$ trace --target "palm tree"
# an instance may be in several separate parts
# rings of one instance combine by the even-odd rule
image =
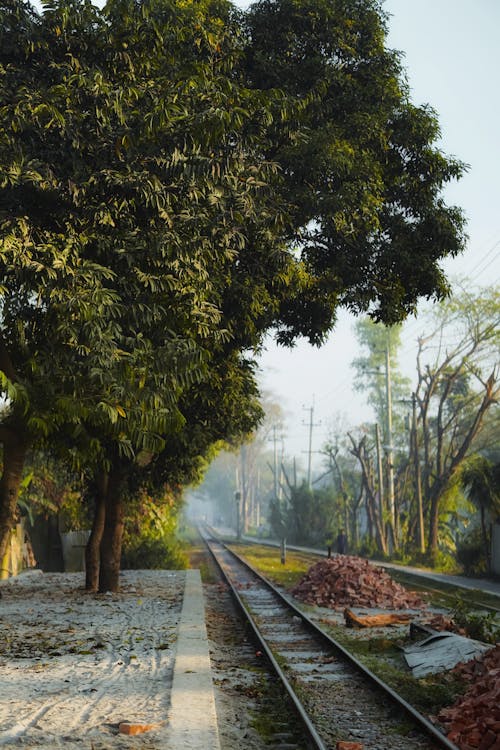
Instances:
[[[468,460],[461,473],[461,484],[469,498],[480,511],[482,532],[488,569],[489,571],[491,564],[491,559],[489,537],[489,524],[487,524],[487,514],[490,518],[500,514],[500,464],[495,465],[482,455],[474,454]]]

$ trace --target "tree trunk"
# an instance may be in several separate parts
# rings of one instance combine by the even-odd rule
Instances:
[[[427,548],[427,552],[432,561],[434,559],[438,550],[439,534],[439,506],[440,494],[433,492],[430,505],[429,522],[429,535]]]
[[[100,547],[104,530],[106,514],[106,497],[108,486],[108,476],[106,472],[101,471],[98,476],[96,482],[95,504],[92,528],[91,533],[86,546],[85,553],[86,575],[85,587],[87,591],[97,592],[99,584],[100,554]]]
[[[103,593],[109,591],[118,593],[122,542],[124,523],[123,517],[122,486],[122,478],[120,468],[113,466],[108,479],[108,490],[106,496],[105,521],[100,547],[99,592]]]
[[[4,437],[3,444],[3,472],[0,482],[0,561],[2,565],[0,572],[0,578],[7,578],[10,572],[3,566],[7,555],[11,532],[15,524],[17,502],[28,445],[26,441],[21,438],[15,433],[9,430],[9,434]]]
[[[488,531],[486,521],[486,516],[485,509],[484,505],[481,505],[480,508],[481,526],[482,530],[483,541],[485,549],[485,554],[488,574],[491,570],[490,540],[489,538]]]

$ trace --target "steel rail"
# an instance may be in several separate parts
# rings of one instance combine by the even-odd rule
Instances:
[[[266,655],[274,670],[287,692],[310,740],[313,746],[317,750],[327,750],[327,746],[323,742],[316,730],[308,715],[285,674],[273,654],[266,641],[262,635],[252,615],[233,585],[213,550],[208,543],[207,539],[201,535],[220,572],[230,589],[232,595],[243,614],[246,620],[251,626],[254,636],[260,647]],[[223,546],[229,553],[235,555],[219,539],[213,539]]]
[[[364,665],[331,636],[323,630],[298,608],[286,597],[267,579],[263,576],[249,563],[228,547],[225,543],[218,539],[216,534],[210,529],[211,536],[242,564],[277,595],[296,616],[300,617],[305,624],[317,635],[324,640],[339,653],[368,680],[384,693],[418,725],[421,729],[446,750],[458,750],[457,746],[444,735],[425,717],[388,685]]]
[[[459,583],[451,581],[440,581],[415,571],[399,570],[398,566],[387,566],[384,562],[375,560],[370,562],[387,570],[393,572],[397,575],[411,579],[411,585],[432,593],[451,599],[459,593],[472,592],[482,593],[494,597],[499,595],[487,590],[465,587]],[[302,547],[294,545],[287,545],[287,549],[302,554],[316,556],[322,558],[328,557],[328,553],[319,549]],[[248,544],[261,545],[279,549],[280,543],[276,541],[261,539],[253,539],[246,537],[240,541]],[[487,610],[500,614],[500,608],[477,600],[475,603],[476,608]],[[447,591],[431,587],[433,582],[447,586],[457,590],[456,592]],[[424,582],[429,581],[429,586]]]

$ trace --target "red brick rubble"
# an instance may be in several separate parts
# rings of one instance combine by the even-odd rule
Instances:
[[[392,579],[384,569],[356,556],[339,555],[333,558],[325,559],[313,565],[302,579],[292,590],[292,594],[297,598],[309,604],[335,609],[347,606],[394,609],[413,609],[422,607],[426,605],[417,594],[407,590]]]
[[[461,750],[500,750],[500,643],[491,650],[467,663],[459,665],[452,671],[470,684],[467,690],[452,706],[441,710],[437,718],[447,733],[447,737]]]

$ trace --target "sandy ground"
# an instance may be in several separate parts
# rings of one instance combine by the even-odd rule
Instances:
[[[122,573],[121,593],[95,596],[84,591],[82,573],[46,574],[35,571],[1,583],[0,589],[0,745],[4,748],[27,748],[31,750],[63,747],[68,750],[121,750],[127,747],[154,750],[163,746],[164,724],[168,708],[185,574],[181,571],[126,571]],[[158,725],[157,729],[135,737],[119,734],[118,725],[126,721]]]

